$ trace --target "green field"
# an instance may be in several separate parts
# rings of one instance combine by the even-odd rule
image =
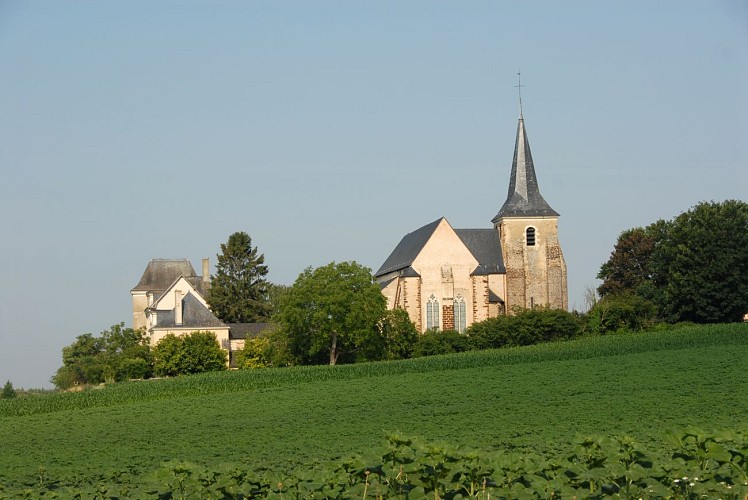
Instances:
[[[659,332],[586,338],[569,342],[393,362],[331,367],[308,367],[220,373],[165,380],[125,383],[97,390],[0,401],[0,494],[50,481],[63,486],[113,478],[132,484],[167,461],[180,460],[211,467],[227,463],[280,470],[295,464],[371,453],[381,448],[388,431],[492,453],[514,451],[552,456],[565,454],[570,442],[581,436],[631,435],[655,456],[664,446],[664,435],[694,426],[708,430],[746,430],[748,421],[748,324],[684,328]]]

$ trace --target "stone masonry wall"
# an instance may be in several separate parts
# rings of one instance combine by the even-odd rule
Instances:
[[[526,219],[502,219],[499,229],[506,270],[506,305],[508,313],[515,307],[529,308],[535,306],[548,306],[552,308],[568,309],[566,267],[558,240],[557,218],[528,218]],[[527,227],[535,227],[535,246],[526,246],[525,236]]]

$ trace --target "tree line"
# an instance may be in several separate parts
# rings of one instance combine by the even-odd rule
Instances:
[[[473,324],[463,334],[453,331],[430,331],[420,336],[404,309],[387,310],[385,300],[369,269],[354,262],[339,262],[304,270],[290,288],[270,283],[264,258],[245,231],[232,234],[221,247],[207,300],[215,316],[227,323],[270,322],[273,326],[256,338],[246,338],[245,346],[236,356],[236,366],[241,369],[306,364],[331,364],[397,359],[470,350],[513,346],[568,339],[579,335],[651,328],[681,322],[709,323],[741,321],[748,308],[748,204],[732,199],[721,203],[702,203],[671,220],[626,230],[619,236],[609,259],[601,266],[598,276],[602,281],[590,310],[584,313],[535,308]],[[226,355],[210,332],[196,332],[182,337],[168,336],[155,346],[149,346],[147,333],[126,328],[122,322],[97,336],[83,334],[63,350],[63,365],[52,379],[58,387],[226,369]]]
[[[726,323],[742,321],[748,310],[748,203],[736,200],[729,200],[722,202],[702,202],[670,220],[659,220],[645,227],[637,227],[621,232],[609,259],[601,267],[597,277],[603,281],[597,290],[601,298],[590,311],[598,329],[609,330],[618,327],[636,328],[658,322]]]

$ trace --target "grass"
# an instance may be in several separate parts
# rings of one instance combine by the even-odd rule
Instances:
[[[225,373],[114,385],[102,390],[0,401],[0,483],[17,487],[38,482],[40,469],[52,477],[92,477],[117,470],[134,477],[174,458],[208,465],[228,462],[282,466],[295,462],[364,452],[378,447],[386,430],[486,450],[512,449],[553,451],[557,442],[582,434],[598,435],[629,434],[657,449],[665,432],[696,425],[707,429],[734,428],[744,424],[748,408],[748,374],[744,368],[748,353],[748,325],[720,325],[641,334],[584,338],[577,341],[495,351],[474,352],[397,362],[330,367],[309,367]]]

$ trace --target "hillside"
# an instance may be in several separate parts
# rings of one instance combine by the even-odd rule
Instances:
[[[64,484],[118,475],[133,479],[173,459],[211,466],[227,463],[279,468],[301,462],[370,453],[382,445],[386,431],[487,451],[510,450],[551,454],[563,452],[566,443],[581,435],[630,435],[655,452],[662,446],[664,433],[694,426],[706,429],[736,429],[746,425],[748,410],[748,325],[723,325],[619,336],[586,338],[571,342],[392,362],[333,367],[309,367],[237,372],[121,384],[99,390],[0,402],[0,484],[12,489],[39,483],[39,472]]]

